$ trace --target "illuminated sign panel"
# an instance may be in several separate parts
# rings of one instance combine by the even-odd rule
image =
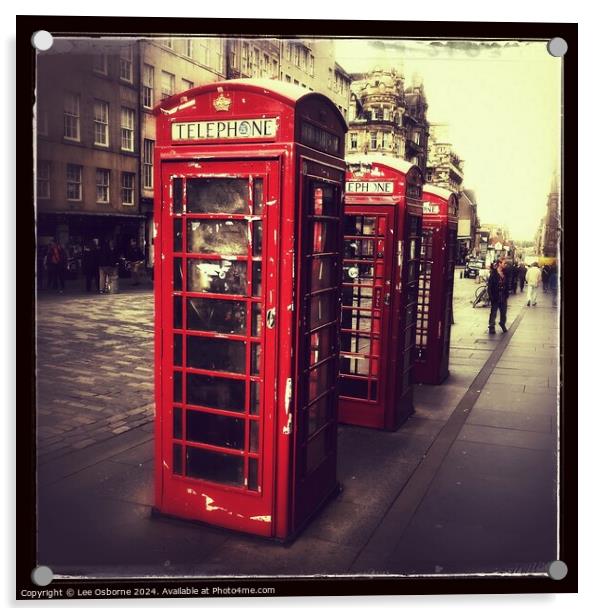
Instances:
[[[277,123],[276,118],[258,118],[242,120],[218,120],[191,122],[174,122],[171,127],[171,136],[173,141],[200,141],[212,139],[218,139],[222,140],[237,139],[275,138],[277,133]]]

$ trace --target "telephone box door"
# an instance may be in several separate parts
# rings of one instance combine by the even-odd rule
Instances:
[[[340,390],[339,421],[372,427],[384,427],[387,383],[388,334],[390,330],[391,274],[394,248],[395,206],[347,206],[345,210],[344,253],[340,363]]]
[[[272,535],[274,480],[274,386],[277,342],[270,314],[275,308],[277,283],[276,258],[267,258],[277,254],[275,226],[278,215],[278,162],[201,162],[164,163],[162,168],[161,279],[156,282],[163,289],[157,318],[160,325],[162,409],[161,452],[163,463],[159,500],[163,512],[262,535]]]

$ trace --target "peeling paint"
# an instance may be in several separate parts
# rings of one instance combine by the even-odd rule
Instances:
[[[271,516],[269,515],[262,516],[260,515],[258,516],[251,516],[250,519],[253,520],[265,522],[269,523],[270,521],[271,523]]]
[[[284,403],[285,411],[287,415],[287,424],[283,428],[283,434],[287,435],[291,433],[292,427],[292,413],[290,413],[290,406],[292,395],[292,378],[288,377],[286,382],[285,395]]]
[[[267,201],[266,204],[268,206],[275,205],[277,202],[278,201],[274,199],[274,200]]]
[[[164,468],[168,469],[168,471],[170,467],[169,466],[166,461],[167,460],[163,460],[163,464]]]
[[[188,494],[197,495],[197,493],[194,489],[190,488],[188,488],[187,491]]]

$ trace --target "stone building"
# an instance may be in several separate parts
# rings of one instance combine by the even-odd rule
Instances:
[[[559,197],[558,176],[555,171],[553,177],[547,202],[547,211],[545,219],[545,227],[543,235],[541,254],[546,257],[557,257],[559,248],[560,215],[559,208]]]
[[[465,189],[459,193],[458,206],[457,259],[457,263],[464,263],[467,256],[477,255],[480,248],[478,237],[479,221],[477,213],[477,205],[475,193],[471,190]]]
[[[385,70],[378,68],[368,74],[357,74],[353,76],[351,103],[349,118],[349,131],[347,135],[347,153],[352,154],[362,154],[375,153],[404,158],[406,151],[406,131],[403,121],[405,110],[405,93],[403,76],[393,69]]]
[[[412,85],[405,90],[405,111],[403,115],[403,124],[405,131],[406,139],[405,160],[417,165],[422,171],[424,176],[426,172],[429,136],[429,126],[426,115],[428,107],[422,79],[415,74],[412,79]]]
[[[463,166],[463,162],[455,151],[448,135],[448,126],[444,124],[431,124],[430,129],[430,137],[428,147],[428,156],[426,176],[426,181],[435,185],[443,187],[455,192],[459,192],[462,188],[464,177]]]
[[[217,39],[157,39],[147,40],[85,39],[57,39],[52,48],[38,56],[36,123],[37,140],[36,198],[38,246],[41,251],[51,237],[58,237],[67,248],[75,270],[84,242],[113,239],[122,253],[133,237],[145,248],[149,264],[152,264],[152,223],[155,126],[151,110],[161,99],[199,84],[225,79],[224,41]]]

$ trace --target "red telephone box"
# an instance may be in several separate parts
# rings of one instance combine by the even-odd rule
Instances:
[[[347,157],[345,209],[340,376],[339,421],[363,426],[394,430],[413,412],[411,373],[415,341],[417,289],[422,222],[422,176],[419,168],[403,160],[384,156]]]
[[[457,230],[458,199],[456,194],[446,189],[426,184],[423,188],[423,228],[421,269],[418,288],[418,314],[416,336],[416,359],[414,369],[414,382],[427,384],[440,384],[449,375],[449,357]]]
[[[345,121],[335,105],[321,94],[272,80],[233,80],[201,86],[162,101],[155,111],[157,122],[155,223],[156,227],[156,461],[155,510],[160,513],[281,539],[292,536],[336,489],[336,394],[340,303]]]

